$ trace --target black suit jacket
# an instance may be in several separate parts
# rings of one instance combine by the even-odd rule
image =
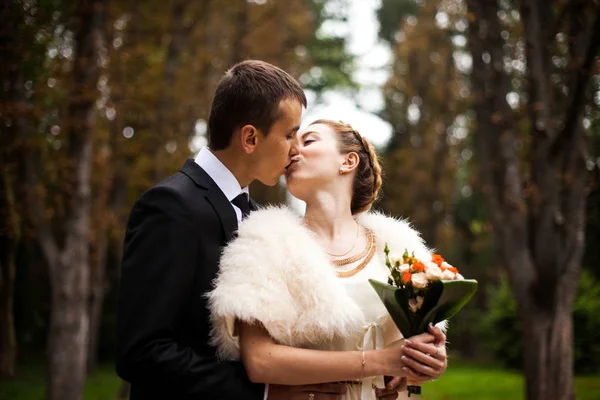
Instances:
[[[218,272],[218,263],[222,247],[232,238],[237,228],[236,214],[230,202],[206,172],[192,160],[188,160],[179,172],[144,193],[134,206],[131,212],[126,233],[119,290],[117,332],[117,374],[131,384],[131,400],[169,399],[251,399],[262,400],[265,386],[250,383],[241,362],[217,362],[214,348],[208,344],[210,328],[205,293],[212,289],[212,281]],[[257,205],[251,201],[251,209]]]

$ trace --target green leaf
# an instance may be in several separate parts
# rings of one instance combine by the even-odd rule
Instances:
[[[377,293],[388,311],[394,322],[401,332],[406,336],[405,332],[412,332],[412,327],[414,324],[410,310],[408,307],[408,297],[409,293],[407,289],[400,289],[394,286],[383,283],[372,279],[368,280]]]
[[[426,331],[429,323],[436,324],[455,315],[470,300],[477,289],[478,284],[476,280],[442,281],[435,281],[429,286],[421,308],[417,313],[411,312],[408,303],[411,293],[409,288],[400,288],[372,279],[368,280],[377,293],[396,325],[405,337],[410,337]]]
[[[426,331],[428,322],[435,324],[451,317],[467,304],[477,290],[478,284],[476,280],[468,279],[470,280],[444,280],[433,282],[426,296],[422,307],[420,311],[426,313],[417,331],[423,332]]]

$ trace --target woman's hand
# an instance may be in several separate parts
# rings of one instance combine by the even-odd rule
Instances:
[[[375,352],[380,356],[379,363],[383,368],[378,371],[377,375],[381,375],[403,377],[408,375],[405,371],[406,367],[404,362],[406,345],[405,347],[406,339],[401,339],[391,343],[383,349]],[[366,363],[369,363],[368,359]]]
[[[438,379],[445,371],[447,367],[447,358],[445,345],[446,337],[442,331],[438,328],[431,325],[428,328],[429,332],[414,336],[405,341],[404,352],[402,360],[405,365],[404,372],[407,376],[419,382],[424,382]]]

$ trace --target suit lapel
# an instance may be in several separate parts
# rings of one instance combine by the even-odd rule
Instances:
[[[214,209],[220,220],[221,224],[226,236],[227,242],[234,237],[234,233],[238,227],[236,214],[231,204],[215,182],[210,177],[194,160],[188,159],[181,169],[182,172],[193,180],[196,185],[207,189],[206,194],[206,198]]]
[[[236,214],[231,204],[223,193],[216,184],[208,190],[206,197],[215,210],[221,222],[221,224],[226,235],[226,240],[229,241],[234,238],[234,234],[238,227]]]

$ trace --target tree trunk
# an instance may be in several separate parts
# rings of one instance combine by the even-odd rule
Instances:
[[[152,180],[157,181],[164,179],[165,175],[164,161],[165,153],[165,143],[174,138],[177,132],[174,131],[178,125],[180,117],[178,113],[180,105],[175,102],[175,93],[173,93],[174,85],[176,81],[177,71],[181,63],[182,52],[194,25],[193,23],[186,27],[184,23],[188,2],[178,1],[173,6],[171,18],[172,23],[171,38],[166,53],[162,77],[161,88],[158,94],[156,121],[157,128],[156,139],[154,147],[154,159],[152,173]]]
[[[108,234],[106,229],[99,229],[96,239],[95,248],[93,252],[94,257],[91,263],[90,282],[89,313],[90,322],[89,339],[89,346],[87,364],[87,370],[88,374],[96,368],[98,364],[99,337],[103,304],[106,291],[106,266],[108,247]]]
[[[574,399],[573,372],[573,358],[571,304],[564,301],[554,313],[545,312],[532,307],[523,312],[522,323],[523,321],[525,342],[524,351],[524,367],[527,384],[527,399]]]
[[[23,59],[22,43],[23,38],[18,36],[17,27],[22,20],[18,5],[5,3],[0,10],[0,83],[0,103],[1,107],[0,116],[0,378],[9,378],[15,375],[17,352],[17,343],[15,331],[13,309],[16,253],[21,237],[21,211],[18,207],[19,187],[17,183],[20,178],[18,171],[20,166],[18,154],[18,124],[26,119],[29,108],[24,106],[23,81],[20,69]]]
[[[52,306],[50,318],[48,380],[46,398],[49,400],[70,399],[75,400],[82,398],[86,371],[86,364],[89,330],[88,297],[88,273],[86,239],[81,238],[76,240],[64,250],[51,266],[52,274]],[[84,237],[88,232],[83,232]]]
[[[473,62],[472,85],[478,127],[476,142],[482,187],[491,217],[501,262],[507,270],[524,328],[525,370],[527,381],[527,398],[531,400],[546,399],[569,400],[574,398],[573,377],[573,345],[572,308],[580,272],[585,232],[586,171],[583,157],[585,146],[581,121],[584,102],[582,90],[574,90],[562,98],[567,104],[558,106],[560,96],[547,96],[550,91],[558,93],[545,72],[551,63],[548,49],[552,48],[555,33],[548,34],[548,3],[536,0],[526,1],[521,13],[527,42],[527,60],[528,118],[530,151],[526,158],[519,159],[514,146],[518,125],[504,98],[510,89],[509,77],[502,67],[503,45],[497,0],[469,0],[469,40]],[[578,89],[585,86],[589,79],[589,71],[600,44],[600,8],[596,5],[590,17],[577,20],[581,27],[579,41],[570,41],[577,45],[572,67],[578,72],[564,71],[567,87]],[[557,130],[561,121],[571,121],[569,131]],[[485,49],[490,57],[487,66],[482,60]]]
[[[4,168],[0,172],[0,191],[2,195],[0,199],[0,214],[2,214],[0,230],[0,379],[13,377],[15,373],[17,352],[17,345],[14,322],[13,306],[16,256],[20,235],[20,223],[14,203],[14,193],[8,173]],[[4,163],[4,157],[0,157],[0,162]]]
[[[82,398],[85,377],[89,332],[88,298],[89,294],[89,256],[90,182],[92,154],[94,104],[97,97],[98,61],[101,33],[101,20],[104,5],[102,0],[80,0],[76,5],[70,28],[74,34],[74,57],[68,109],[61,125],[65,127],[65,135],[67,139],[67,158],[64,170],[64,187],[68,188],[64,193],[66,207],[63,231],[65,236],[61,247],[43,213],[45,206],[42,199],[32,191],[28,191],[28,205],[36,226],[37,236],[50,269],[52,309],[50,315],[50,328],[48,344],[48,369],[46,399],[51,400],[78,400]],[[39,167],[33,150],[30,146],[25,153],[25,168],[28,183],[34,189],[38,184]],[[20,128],[20,133],[25,137],[31,132]]]

